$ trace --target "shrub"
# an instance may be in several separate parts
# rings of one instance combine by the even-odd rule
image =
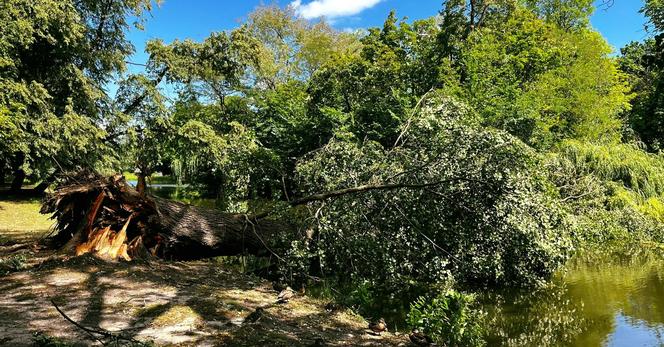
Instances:
[[[444,346],[484,346],[482,323],[484,313],[474,308],[475,296],[460,293],[452,289],[431,299],[422,296],[412,303],[408,317],[408,324],[413,329],[417,329],[433,339],[437,343]]]

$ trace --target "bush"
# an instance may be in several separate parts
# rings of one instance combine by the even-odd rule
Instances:
[[[413,329],[417,329],[433,339],[437,343],[443,346],[484,346],[482,323],[484,314],[480,311],[476,310],[474,306],[474,296],[460,293],[453,290],[450,290],[431,299],[422,296],[412,303],[408,317],[408,324]]]

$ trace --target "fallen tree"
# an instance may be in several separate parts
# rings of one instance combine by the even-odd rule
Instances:
[[[434,284],[452,278],[475,283],[498,284],[538,283],[550,276],[568,257],[571,247],[567,217],[546,187],[538,170],[539,157],[528,146],[506,133],[481,127],[460,104],[444,99],[430,101],[407,126],[397,146],[389,148],[377,143],[333,139],[321,149],[301,158],[295,172],[298,189],[293,201],[274,201],[277,207],[307,205],[302,209],[277,208],[260,214],[233,214],[140,194],[119,175],[106,178],[89,171],[63,177],[54,193],[46,199],[42,212],[52,213],[57,220],[55,241],[64,251],[79,254],[90,252],[113,258],[131,259],[144,255],[183,260],[228,255],[251,254],[261,256],[275,255],[280,261],[279,271],[290,274],[311,271],[349,277],[368,278],[397,288],[405,279]]]
[[[57,233],[53,238],[55,245],[63,251],[78,255],[92,253],[109,258],[130,260],[137,257],[152,256],[168,259],[187,260],[231,255],[250,254],[258,256],[268,256],[274,254],[268,243],[278,234],[284,234],[296,227],[286,222],[271,220],[267,212],[254,215],[226,213],[219,210],[194,206],[180,202],[142,194],[128,184],[122,175],[104,177],[89,170],[76,173],[63,175],[58,186],[45,200],[41,210],[42,214],[52,214],[56,222],[55,229]],[[416,189],[432,187],[464,178],[419,184],[395,183],[364,185],[311,195],[290,202],[291,206],[303,205],[311,202],[327,200],[345,195],[379,190]]]

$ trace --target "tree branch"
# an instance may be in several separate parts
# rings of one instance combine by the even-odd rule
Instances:
[[[94,340],[99,341],[103,345],[107,345],[100,338],[95,335],[96,334],[110,339],[116,341],[125,341],[133,343],[135,345],[141,346],[145,345],[143,342],[117,334],[105,330],[99,329],[94,329],[86,327],[75,321],[66,315],[57,305],[53,300],[50,300],[51,303],[60,315],[73,325],[82,330],[92,337]]]
[[[149,92],[147,89],[146,91],[137,97],[131,104],[126,107],[123,111],[124,114],[128,114],[134,111],[141,103],[147,96]],[[152,85],[156,87],[163,79],[169,69],[166,67],[160,71],[156,78],[152,81]]]
[[[378,190],[414,189],[420,189],[432,187],[447,183],[462,181],[470,182],[485,183],[477,180],[463,178],[453,178],[429,183],[413,184],[404,183],[382,184],[374,184],[364,185],[311,195],[288,202],[290,206],[298,206],[317,201],[322,201],[346,195],[371,191]],[[245,218],[249,221],[255,221],[266,217],[270,215],[273,211],[266,211],[261,213],[253,215],[246,215]]]
[[[139,66],[143,67],[147,67],[148,66],[147,64],[139,63],[134,62],[126,60],[125,63],[129,65]]]
[[[325,200],[345,195],[376,190],[392,190],[405,188],[406,189],[418,189],[436,186],[447,183],[450,183],[458,181],[473,181],[473,180],[462,178],[454,178],[435,182],[416,184],[399,183],[387,184],[376,184],[364,185],[332,191],[324,193],[315,194],[295,200],[290,203],[291,206],[296,206],[305,204],[311,202]]]

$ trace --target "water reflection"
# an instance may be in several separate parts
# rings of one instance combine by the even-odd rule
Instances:
[[[201,198],[195,190],[190,189],[190,185],[180,185],[167,183],[165,184],[147,184],[147,190],[151,195],[163,198],[180,201],[192,205],[210,208],[217,208],[222,207],[217,199],[207,198]],[[134,187],[136,186],[137,182],[136,180],[127,180],[128,184]]]
[[[170,198],[174,194],[180,189],[186,187],[181,185],[173,184],[147,184],[147,188],[150,193],[156,196],[166,198]],[[136,187],[138,181],[134,180],[127,180],[128,184],[133,187]]]
[[[614,330],[607,338],[605,344],[607,346],[660,346],[664,345],[664,340],[663,336],[664,330],[664,325],[660,324],[652,325],[645,321],[628,317],[620,313],[615,317]]]
[[[560,274],[546,287],[534,292],[500,293],[483,295],[484,306],[489,313],[491,328],[490,345],[570,346],[664,346],[664,260],[659,256],[641,253],[628,256],[607,256],[600,259],[580,259],[569,265],[566,271]]]

